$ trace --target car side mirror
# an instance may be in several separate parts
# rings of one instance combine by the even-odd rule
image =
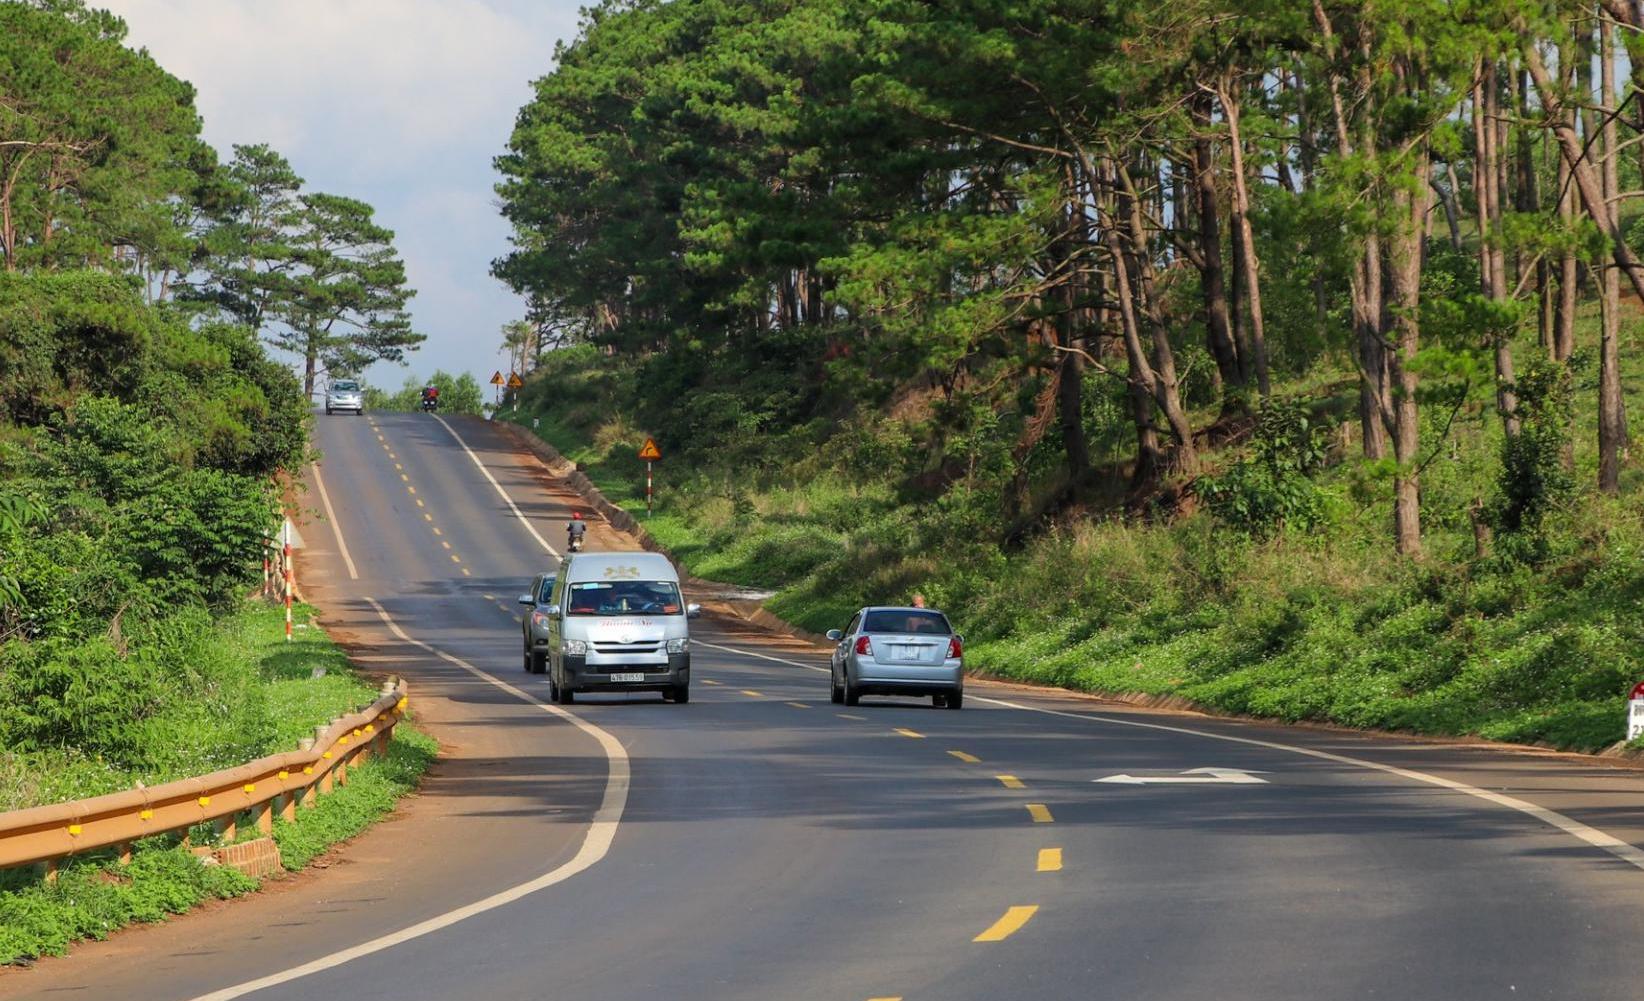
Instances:
[[[544,611],[550,618],[557,618],[561,612],[561,607],[556,604],[549,604]]]
[[[533,597],[529,594],[521,594],[518,598],[518,604],[523,605],[532,605],[535,603]]]
[[[841,630],[837,629],[830,629],[825,633],[826,638],[831,641],[837,642],[843,639],[843,634]]]
[[[698,618],[701,613],[701,608],[700,604],[695,603],[691,603],[686,605],[686,612],[687,618]]]

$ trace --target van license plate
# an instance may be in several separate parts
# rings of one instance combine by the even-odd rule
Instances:
[[[646,679],[644,673],[614,673],[610,675],[611,682],[642,682]]]

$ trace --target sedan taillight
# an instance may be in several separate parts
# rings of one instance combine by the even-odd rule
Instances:
[[[951,636],[947,654],[947,659],[958,659],[962,657],[962,645],[959,636]]]
[[[869,637],[864,635],[859,638],[855,646],[855,654],[862,656],[872,656],[873,652]]]

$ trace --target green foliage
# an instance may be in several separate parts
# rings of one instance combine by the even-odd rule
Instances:
[[[1521,423],[1519,434],[1504,436],[1496,494],[1486,514],[1501,536],[1502,553],[1510,559],[1538,561],[1547,555],[1548,543],[1545,528],[1546,516],[1571,496],[1576,484],[1566,465],[1573,416],[1572,369],[1535,356],[1514,388],[1518,395],[1517,413]]]
[[[1218,520],[1240,530],[1261,534],[1286,526],[1305,532],[1315,528],[1324,516],[1324,496],[1312,477],[1323,467],[1328,457],[1329,427],[1319,425],[1303,403],[1268,400],[1261,404],[1250,440],[1250,455],[1237,461],[1223,475],[1201,477],[1195,488]]]
[[[187,271],[187,241],[175,215],[178,202],[186,202],[215,164],[215,155],[199,140],[200,122],[193,104],[193,87],[163,71],[146,52],[124,47],[125,24],[110,14],[74,4],[0,4],[0,155],[0,258],[7,271],[30,267],[71,268],[109,260],[111,247],[128,248],[120,259],[144,271]]]
[[[366,388],[366,404],[369,409],[400,411],[415,411],[420,409],[422,388],[430,385],[439,389],[439,408],[442,412],[477,415],[482,414],[484,409],[483,394],[479,383],[472,374],[465,372],[454,376],[442,370],[437,370],[426,380],[408,377],[398,392],[390,394],[371,386]]]
[[[57,880],[50,884],[14,869],[0,875],[0,965],[63,953],[71,942],[84,938],[102,939],[127,923],[162,921],[167,915],[181,913],[205,899],[236,897],[255,888],[255,881],[225,866],[205,866],[185,848],[169,846],[157,842],[138,846],[130,866],[118,867],[105,858],[74,859],[61,866]]]

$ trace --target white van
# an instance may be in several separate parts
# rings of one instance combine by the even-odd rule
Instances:
[[[701,614],[698,604],[684,604],[677,571],[664,555],[646,552],[582,552],[567,555],[558,572],[549,607],[543,610],[549,621],[548,649],[550,694],[555,703],[570,704],[578,691],[658,691],[677,704],[689,701],[690,661],[688,620]]]

